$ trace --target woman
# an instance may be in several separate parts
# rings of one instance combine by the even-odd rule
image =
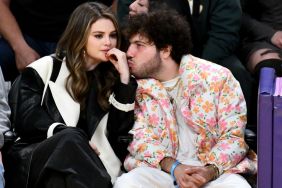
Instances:
[[[117,49],[120,42],[120,35],[116,19],[111,11],[104,5],[92,2],[88,2],[81,5],[74,11],[64,32],[58,44],[55,58],[47,56],[35,61],[22,72],[18,97],[17,117],[15,123],[15,129],[20,139],[16,141],[9,151],[7,159],[7,186],[12,187],[77,187],[81,188],[106,187],[111,187],[116,177],[120,172],[120,165],[126,154],[127,145],[131,137],[127,134],[133,123],[134,98],[137,85],[135,80],[130,78],[126,55]],[[109,166],[106,156],[113,160],[113,164],[119,168],[114,171]],[[107,132],[107,138],[101,142],[101,133]],[[60,59],[63,55],[62,62]],[[95,134],[99,130],[99,134]]]

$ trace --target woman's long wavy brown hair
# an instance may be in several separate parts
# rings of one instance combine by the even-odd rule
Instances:
[[[82,108],[85,106],[85,102],[87,93],[90,87],[90,77],[94,75],[98,81],[98,86],[97,84],[98,92],[98,103],[102,109],[106,110],[109,107],[108,98],[111,92],[111,90],[117,78],[117,72],[110,63],[106,63],[107,65],[103,63],[95,68],[95,74],[87,73],[85,69],[85,60],[84,56],[86,44],[90,33],[91,25],[99,19],[103,18],[108,19],[112,21],[116,29],[117,35],[117,47],[119,47],[121,42],[120,37],[120,32],[117,21],[113,13],[110,8],[102,4],[95,2],[88,2],[82,4],[76,8],[70,17],[68,24],[58,43],[56,51],[57,58],[65,57],[67,67],[70,72],[66,84],[66,88],[69,93],[73,98],[73,99],[81,104]]]

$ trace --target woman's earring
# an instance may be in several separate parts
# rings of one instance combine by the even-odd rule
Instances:
[[[84,59],[86,55],[86,51],[84,50],[83,50],[83,55]]]

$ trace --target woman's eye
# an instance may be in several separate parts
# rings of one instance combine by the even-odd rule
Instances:
[[[115,33],[111,34],[110,33],[110,37],[115,39],[116,37],[117,39],[117,34]]]
[[[96,34],[98,35],[94,35],[95,38],[100,39],[103,37],[101,34]]]

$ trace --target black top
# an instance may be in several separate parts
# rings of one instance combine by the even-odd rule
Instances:
[[[241,0],[242,7],[244,12],[241,31],[244,38],[249,41],[265,41],[269,42],[272,37],[277,30],[282,30],[282,5],[279,0],[270,0],[266,1],[260,0]]]
[[[87,2],[87,0],[12,0],[10,5],[12,13],[13,13],[23,33],[35,38],[45,41],[52,42],[57,42],[67,23],[70,15],[75,8],[82,3]],[[97,2],[101,2],[109,6],[112,4],[113,0],[96,0]]]

